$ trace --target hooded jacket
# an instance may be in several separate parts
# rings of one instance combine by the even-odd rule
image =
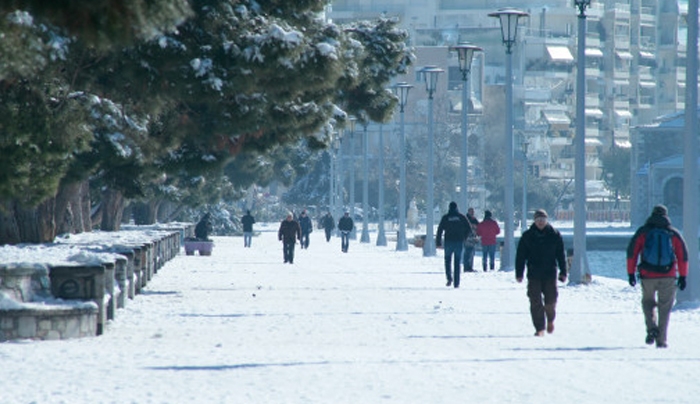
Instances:
[[[436,237],[436,246],[442,246],[442,236],[444,231],[445,237],[445,242],[463,242],[471,233],[471,227],[467,218],[458,211],[456,207],[450,207],[448,213],[442,216],[441,220],[438,227]]]
[[[663,214],[653,213],[647,220],[645,224],[638,229],[630,241],[627,250],[627,271],[628,275],[633,275],[638,268],[638,263],[639,257],[643,249],[648,231],[654,227],[663,228],[671,232],[671,237],[672,245],[675,257],[674,262],[670,271],[665,273],[650,271],[640,267],[639,266],[640,278],[655,278],[676,277],[676,275],[687,276],[688,272],[688,254],[685,242],[678,230],[673,227],[667,215]]]

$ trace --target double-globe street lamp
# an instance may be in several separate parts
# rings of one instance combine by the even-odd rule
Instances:
[[[423,248],[423,256],[431,257],[436,255],[433,229],[434,223],[434,136],[433,109],[433,98],[437,85],[439,74],[445,71],[435,66],[427,66],[419,70],[422,76],[426,85],[426,89],[428,94],[428,148],[427,185],[426,216],[426,236]]]
[[[590,4],[590,0],[574,0],[574,5],[579,10],[578,19],[576,97],[576,121],[574,141],[575,145],[574,176],[575,187],[574,192],[575,197],[574,206],[574,237],[573,244],[574,252],[572,260],[570,283],[579,283],[584,281],[583,275],[589,273],[587,266],[586,251],[586,190],[585,185],[586,181],[585,170],[585,37],[586,33],[585,24],[586,19],[585,10]]]
[[[459,69],[462,75],[462,99],[461,122],[461,138],[462,143],[461,148],[460,171],[460,191],[461,207],[465,213],[468,208],[468,112],[468,95],[469,91],[468,80],[470,74],[473,57],[475,52],[482,51],[482,48],[468,43],[461,43],[457,45],[449,47],[449,51],[453,51],[457,52],[459,64]]]
[[[400,171],[399,194],[399,209],[398,213],[399,223],[399,231],[397,235],[396,251],[408,251],[406,232],[406,216],[407,212],[406,203],[406,152],[405,129],[405,107],[407,103],[409,91],[413,86],[405,82],[401,82],[394,85],[392,89],[398,97],[398,101],[400,117]]]
[[[512,51],[517,39],[518,20],[522,17],[530,16],[527,12],[511,8],[503,8],[487,15],[499,19],[502,36],[502,41],[506,48],[506,113],[505,136],[505,162],[504,223],[504,243],[501,258],[501,270],[513,270],[514,266],[514,201],[513,153],[514,149],[513,140],[513,88],[512,65]]]

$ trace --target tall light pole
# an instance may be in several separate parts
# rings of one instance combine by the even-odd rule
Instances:
[[[687,23],[688,27],[687,40],[685,116],[684,152],[683,215],[683,231],[689,253],[689,276],[686,290],[678,294],[678,301],[690,301],[697,300],[700,295],[700,271],[698,259],[698,230],[699,220],[697,208],[698,194],[698,142],[697,138],[698,128],[698,88],[698,0],[689,0],[688,5]]]
[[[366,115],[362,116],[363,133],[362,142],[363,164],[363,223],[360,241],[362,243],[368,243],[370,242],[368,226],[369,214],[368,189],[368,185],[369,181],[368,176],[369,169],[368,156],[368,133],[367,129],[369,121]]]
[[[523,192],[522,196],[521,233],[527,230],[527,195],[528,175],[529,171],[528,156],[528,150],[529,142],[525,134],[522,134],[522,140],[521,144],[523,156],[523,169],[522,173],[523,177]]]
[[[383,127],[380,123],[379,128],[379,159],[378,168],[379,172],[378,177],[378,231],[376,243],[377,246],[387,246],[384,225],[384,155],[383,132]]]
[[[356,121],[356,117],[349,117],[350,133],[349,145],[350,155],[350,162],[349,166],[350,170],[350,191],[349,195],[350,201],[350,216],[354,222],[355,218],[355,143],[354,136]],[[350,232],[350,239],[356,240],[356,224]]]
[[[342,139],[343,129],[339,129],[333,141],[332,147],[334,151],[335,160],[334,195],[334,204],[331,213],[334,219],[339,218],[340,212],[342,210],[343,202],[342,196],[343,184],[342,151]],[[334,234],[337,234],[337,228]]]
[[[499,18],[502,36],[502,41],[506,48],[506,114],[505,137],[505,164],[504,220],[504,244],[501,259],[501,270],[514,270],[514,239],[513,235],[514,207],[513,147],[513,88],[512,65],[512,51],[517,39],[518,20],[522,17],[530,16],[527,12],[511,8],[503,8],[487,15],[491,17]]]
[[[400,82],[392,87],[399,100],[400,124],[400,172],[399,195],[399,210],[398,214],[399,220],[399,231],[397,237],[396,251],[408,251],[406,232],[406,216],[407,212],[406,201],[406,152],[405,129],[405,107],[407,103],[409,91],[413,86],[405,82]]]
[[[468,95],[469,91],[468,80],[470,73],[473,56],[476,51],[482,51],[482,48],[468,43],[461,43],[457,45],[449,47],[449,51],[456,51],[458,56],[459,64],[459,69],[462,74],[462,86],[461,135],[462,141],[460,167],[460,191],[461,207],[465,213],[468,208],[468,113]]]
[[[330,141],[328,149],[329,161],[330,178],[329,185],[329,204],[328,211],[334,213],[335,213],[336,195],[335,186],[336,188],[336,165],[337,163],[335,157],[335,144],[337,140],[337,132],[334,131],[330,133]]]
[[[426,66],[420,70],[426,85],[426,89],[428,94],[428,152],[427,184],[426,219],[426,237],[423,248],[423,256],[427,257],[436,255],[433,229],[434,223],[434,133],[433,110],[433,98],[437,85],[439,74],[445,71],[435,66]]]
[[[573,255],[570,278],[570,283],[577,284],[585,281],[584,274],[589,274],[587,263],[586,242],[586,194],[585,155],[585,53],[586,18],[585,11],[590,4],[590,0],[574,0],[574,5],[578,10],[577,67],[576,90],[576,131],[574,141],[575,145],[574,178],[575,186],[574,193],[575,197],[574,206],[574,232]]]

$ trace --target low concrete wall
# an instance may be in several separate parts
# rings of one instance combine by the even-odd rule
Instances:
[[[183,240],[182,236],[191,230],[191,224],[180,227],[173,227],[166,230],[149,228],[128,230],[131,237],[128,242],[120,241],[121,232],[84,235],[73,235],[37,249],[38,253],[30,256],[41,256],[47,248],[66,249],[66,256],[90,259],[89,263],[59,261],[53,264],[19,263],[12,262],[0,264],[0,341],[19,339],[36,339],[43,340],[72,338],[99,335],[105,332],[108,321],[115,318],[119,308],[124,308],[128,300],[136,297],[165,263],[179,254]],[[133,241],[133,232],[146,234],[143,241]],[[76,255],[76,249],[82,251]]]

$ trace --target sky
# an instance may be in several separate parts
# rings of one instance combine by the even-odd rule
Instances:
[[[308,250],[296,248],[294,264],[283,264],[282,247],[276,236],[278,224],[256,224],[252,248],[244,248],[242,237],[216,237],[212,256],[185,256],[184,252],[161,268],[141,294],[128,301],[99,337],[54,341],[15,341],[0,343],[0,403],[356,403],[697,403],[700,399],[700,385],[697,381],[700,359],[700,305],[690,304],[675,308],[671,316],[667,350],[646,345],[639,286],[632,288],[623,279],[594,275],[592,285],[560,285],[554,333],[535,338],[524,284],[515,283],[513,272],[464,273],[459,289],[445,286],[442,249],[433,257],[423,257],[420,249],[411,246],[407,252],[395,252],[395,240],[388,236],[388,247],[376,247],[374,232],[368,245],[352,240],[348,253],[341,253],[339,237],[326,242],[321,231],[313,231]],[[591,259],[591,265],[605,265],[625,273],[623,259]],[[7,262],[7,251],[0,250],[0,262]]]

